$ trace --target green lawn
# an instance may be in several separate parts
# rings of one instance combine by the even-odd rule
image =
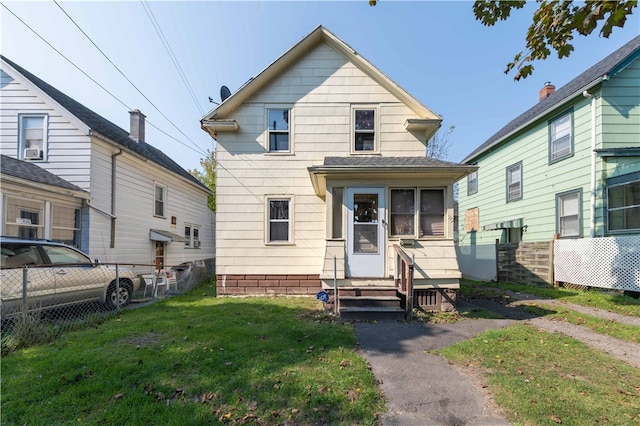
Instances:
[[[215,298],[213,286],[205,286],[180,297],[170,298],[154,305],[134,310],[126,310],[116,317],[89,329],[66,334],[53,343],[20,350],[2,357],[2,392],[1,421],[2,425],[101,424],[285,424],[375,424],[378,414],[385,410],[375,380],[366,363],[356,352],[353,327],[326,319],[319,301],[307,298]]]

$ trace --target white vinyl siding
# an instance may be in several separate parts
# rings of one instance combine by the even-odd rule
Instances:
[[[290,68],[283,72],[232,113],[240,128],[236,133],[219,133],[216,148],[217,159],[224,167],[217,170],[216,217],[216,270],[218,274],[251,274],[259,270],[261,274],[319,274],[322,268],[327,238],[340,233],[327,230],[325,200],[316,195],[310,181],[308,167],[323,164],[325,156],[348,156],[352,154],[353,138],[352,107],[376,108],[379,130],[377,134],[378,149],[386,156],[407,157],[425,155],[424,133],[407,131],[403,124],[409,118],[418,118],[414,112],[342,55],[326,44],[320,44],[302,57]],[[267,216],[264,198],[273,194],[287,194],[295,199],[292,208],[292,244],[267,244]],[[291,108],[290,127],[294,155],[265,155],[268,139],[264,109],[288,104]],[[335,186],[344,187],[344,182]]]

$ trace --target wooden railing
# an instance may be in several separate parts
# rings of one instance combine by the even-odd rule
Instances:
[[[401,294],[405,296],[405,320],[411,322],[413,314],[413,288],[414,266],[413,261],[399,245],[394,244],[396,264],[395,281],[396,290]]]

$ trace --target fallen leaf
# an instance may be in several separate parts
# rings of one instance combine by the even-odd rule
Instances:
[[[122,399],[120,398],[124,397],[125,394],[123,393],[119,393],[120,394],[116,394],[114,397],[115,400]]]
[[[559,424],[563,422],[561,420],[558,416],[554,415],[551,415],[550,414],[549,419]]]

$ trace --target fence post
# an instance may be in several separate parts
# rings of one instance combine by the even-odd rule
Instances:
[[[26,312],[27,309],[27,304],[28,300],[27,297],[28,275],[28,268],[24,265],[22,272],[22,299],[23,307]]]
[[[116,306],[118,310],[120,308],[120,304],[119,285],[119,272],[118,265],[116,262],[115,267],[115,278],[116,284],[115,288],[116,292]]]

